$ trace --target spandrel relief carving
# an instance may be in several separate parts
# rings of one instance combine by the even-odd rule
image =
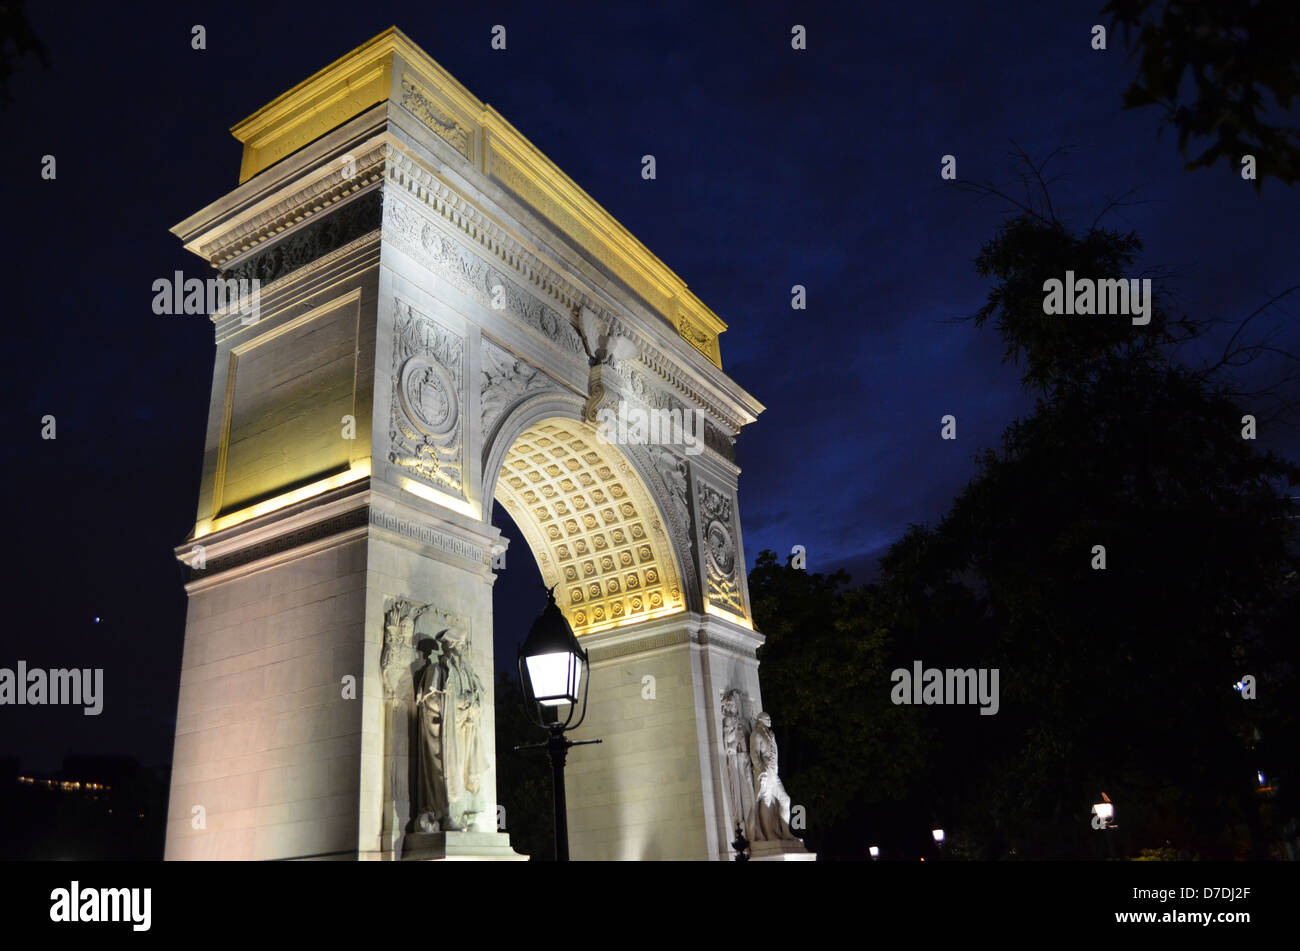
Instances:
[[[703,481],[697,483],[697,497],[700,511],[706,572],[706,596],[709,601],[740,615],[745,614],[738,573],[738,557],[735,536],[733,502]]]
[[[389,461],[428,484],[464,499],[462,447],[463,365],[463,340],[414,309],[407,301],[395,300],[394,352],[392,365],[394,382],[390,408],[390,444]]]

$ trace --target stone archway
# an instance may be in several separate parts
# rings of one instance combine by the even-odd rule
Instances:
[[[578,636],[686,611],[679,560],[658,508],[637,471],[616,446],[603,442],[589,423],[554,417],[532,424],[511,441],[494,491],[525,537],[538,562],[545,585],[556,587],[557,599]]]
[[[591,657],[591,707],[584,731],[606,741],[570,765],[570,848],[575,858],[726,858],[735,811],[724,792],[720,696],[733,689],[760,707],[756,650],[762,641],[750,619],[733,438],[763,407],[723,372],[718,336],[726,326],[668,269],[491,108],[478,100],[395,28],[352,51],[234,128],[244,147],[240,187],[175,227],[174,233],[226,278],[259,281],[257,317],[230,308],[213,315],[217,350],[195,531],[175,552],[192,570],[167,841],[168,858],[511,857],[491,806],[495,804],[491,553],[502,541],[490,518],[494,497],[510,512]],[[476,704],[467,743],[482,743],[487,764],[458,778],[442,823],[417,814],[408,732],[436,655]],[[700,445],[609,445],[596,435],[597,410],[625,405],[699,415]],[[199,806],[209,825],[191,824]]]

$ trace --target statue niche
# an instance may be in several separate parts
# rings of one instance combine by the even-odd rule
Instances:
[[[385,847],[395,852],[403,834],[472,830],[483,807],[483,779],[490,766],[481,736],[482,708],[488,694],[472,663],[467,620],[430,607],[397,598],[386,613],[384,649],[381,658],[385,695],[385,749],[387,786],[383,832]]]
[[[758,712],[751,729],[742,712],[743,695],[737,688],[724,692],[721,703],[723,748],[725,755],[725,773],[731,816],[738,822],[743,819],[745,836],[751,843],[775,841],[801,841],[790,829],[791,801],[779,776],[777,746],[768,712]]]
[[[722,696],[722,732],[725,755],[725,779],[731,814],[735,821],[743,821],[748,815],[754,800],[753,782],[748,743],[748,729],[742,715],[742,695],[739,689],[731,689]]]

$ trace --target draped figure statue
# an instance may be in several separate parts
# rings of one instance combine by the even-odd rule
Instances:
[[[449,637],[444,630],[435,637],[421,640],[420,651],[428,658],[417,679],[415,692],[418,714],[416,830],[423,832],[459,830],[471,827],[482,806],[480,801],[481,779],[489,768],[480,735],[481,709],[487,692],[465,653],[465,642]]]
[[[746,835],[750,842],[797,839],[789,828],[791,810],[790,799],[779,777],[777,745],[771,727],[771,718],[767,712],[759,712],[749,738],[749,752],[753,772],[754,802],[746,822]]]
[[[415,796],[416,779],[409,765],[415,753],[416,723],[415,686],[421,660],[415,644],[415,622],[426,609],[399,598],[385,611],[384,640],[381,655],[381,668],[384,693],[384,769],[386,792],[381,834],[390,849],[406,830],[410,805]]]
[[[745,821],[754,802],[753,775],[749,757],[748,730],[741,711],[742,693],[737,689],[732,689],[724,693],[721,706],[723,747],[725,754],[725,777],[731,814],[735,822]]]

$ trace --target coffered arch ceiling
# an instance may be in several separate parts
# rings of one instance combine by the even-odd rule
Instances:
[[[507,450],[494,493],[518,525],[537,560],[545,584],[556,586],[556,599],[577,635],[582,635],[686,610],[686,601],[671,542],[658,509],[637,472],[616,446],[600,439],[590,424],[562,418],[547,418],[527,427]]]

